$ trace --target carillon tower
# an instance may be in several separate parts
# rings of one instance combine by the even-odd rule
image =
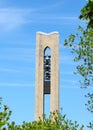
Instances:
[[[36,39],[36,78],[35,95],[35,120],[38,120],[39,117],[43,118],[42,117],[43,113],[44,115],[44,95],[46,94],[50,94],[50,111],[52,112],[56,110],[59,110],[59,34],[56,32],[51,33],[47,34],[45,33],[37,32]],[[48,55],[46,52],[48,48],[49,52]]]

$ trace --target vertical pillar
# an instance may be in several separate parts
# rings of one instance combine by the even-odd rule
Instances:
[[[43,118],[42,117],[43,113],[44,115],[44,51],[46,47],[49,47],[51,51],[51,77],[50,81],[51,79],[50,92],[51,96],[50,97],[50,111],[52,112],[59,109],[59,36],[57,32],[55,32],[48,34],[43,33],[39,32],[38,31],[36,38],[36,79],[35,96],[35,120],[38,120],[39,117]]]

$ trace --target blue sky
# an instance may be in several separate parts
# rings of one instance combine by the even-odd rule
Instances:
[[[80,9],[86,4],[86,0],[58,0],[60,1],[52,0],[44,0],[46,1],[40,0],[4,0],[0,0],[0,96],[3,97],[3,104],[7,104],[13,112],[11,117],[11,121],[14,120],[18,124],[25,120],[26,121],[30,121],[34,120],[34,110],[35,88],[35,58],[36,51],[35,53],[36,45],[36,32],[40,31],[42,32],[49,33],[55,31],[59,32],[60,38],[60,107],[63,107],[63,113],[66,113],[68,118],[73,120],[77,120],[81,124],[88,124],[88,122],[92,120],[92,114],[88,113],[84,104],[86,101],[84,95],[92,89],[85,90],[80,88],[80,84],[78,82],[81,77],[74,75],[72,71],[75,71],[76,64],[73,61],[73,55],[71,54],[69,49],[67,49],[63,46],[64,40],[70,34],[76,32],[78,25],[84,25],[84,23],[79,20],[78,17],[80,13]],[[49,107],[49,96],[46,96],[45,104]],[[46,109],[46,114],[47,112],[48,107]]]

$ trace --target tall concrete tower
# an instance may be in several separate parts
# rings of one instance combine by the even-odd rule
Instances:
[[[43,118],[42,117],[43,113],[44,115],[44,95],[46,94],[50,94],[50,111],[52,112],[56,110],[59,110],[59,34],[56,32],[51,33],[47,34],[45,33],[37,32],[36,39],[36,79],[35,96],[35,120],[38,120],[39,117]],[[46,50],[49,49],[50,49],[50,54],[46,54]]]

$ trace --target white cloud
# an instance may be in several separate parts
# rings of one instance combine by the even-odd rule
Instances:
[[[0,87],[34,87],[34,84],[26,83],[0,83]]]
[[[38,12],[44,11],[42,12],[46,11],[56,9],[60,7],[61,6],[62,8],[63,2],[64,1],[59,2],[58,0],[55,4],[55,1],[53,5],[53,3],[45,6],[44,4],[44,6],[40,5],[42,6],[36,9],[34,9]]]
[[[71,79],[62,79],[61,82],[64,82],[74,84],[78,83],[78,81]]]
[[[73,71],[66,71],[64,72],[59,73],[62,75],[74,75]]]
[[[80,89],[80,86],[78,85],[65,85],[61,86],[62,88],[63,90],[63,88],[66,89]]]
[[[80,84],[79,84],[78,80],[68,79],[62,79],[60,85],[62,88],[80,88]]]
[[[21,56],[17,57],[18,56],[10,56],[12,57],[6,56],[2,56],[2,58],[0,58],[1,59],[11,61],[18,61],[23,62],[21,61],[26,62],[31,62],[32,64],[32,60],[34,59],[34,57],[28,56],[29,57],[24,56],[26,57]]]
[[[34,61],[35,49],[29,48],[6,48],[2,49],[2,52],[0,54],[0,60],[7,60],[20,61],[25,61],[32,62],[33,59]]]
[[[21,66],[17,67],[12,67],[12,69],[9,65],[8,67],[0,67],[0,73],[5,73],[3,72],[8,73],[21,73],[19,74],[23,73],[21,74],[26,73],[24,74],[29,73],[31,73],[32,72],[34,68],[32,66],[31,68],[27,67],[21,67],[23,66],[19,67]]]
[[[9,30],[14,28],[20,25],[24,24],[28,22],[26,18],[28,14],[29,15],[31,12],[31,10],[29,9],[23,9],[9,8],[1,8],[0,11],[0,27],[1,27],[6,30]]]
[[[21,71],[17,69],[14,69],[4,68],[0,68],[0,72],[16,72],[16,73]]]
[[[64,56],[61,55],[60,58],[60,64],[63,65],[65,64],[70,65],[76,65],[76,62],[74,62],[73,58],[74,60],[73,56],[70,55]]]
[[[63,21],[67,20],[66,21],[68,20],[73,21],[71,20],[77,21],[78,19],[78,17],[76,16],[64,16],[66,17],[62,16],[56,16],[52,15],[52,16],[48,14],[47,13],[45,17],[40,17],[46,19],[48,18],[54,20],[54,19],[59,20],[65,20]],[[46,18],[46,16],[47,16],[47,17]]]
[[[76,23],[78,20],[79,19],[75,16],[64,16],[66,17],[58,15],[56,17],[52,12],[52,14],[44,12],[46,13],[44,13],[42,12],[46,9],[43,8],[39,9],[40,8],[35,9],[25,8],[1,8],[0,11],[0,28],[2,28],[4,30],[10,30],[20,26],[24,24],[31,23],[43,23],[52,24],[57,22],[59,24],[70,24]],[[59,5],[53,5],[54,7]],[[72,23],[72,19],[74,22]],[[48,8],[47,6],[46,8]]]

